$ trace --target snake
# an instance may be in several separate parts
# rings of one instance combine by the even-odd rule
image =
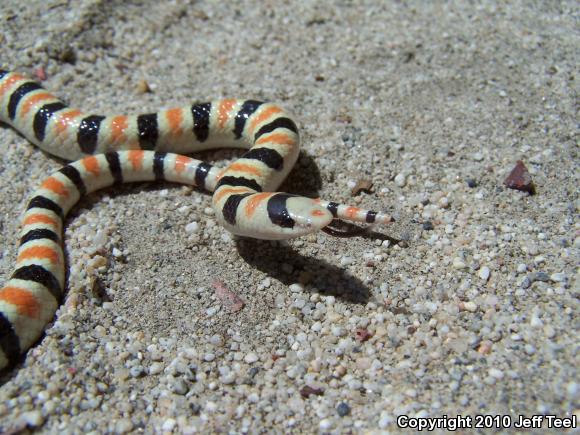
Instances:
[[[129,182],[166,181],[194,186],[212,193],[212,205],[216,222],[235,235],[268,240],[282,240],[303,236],[325,228],[333,219],[372,224],[386,224],[394,220],[387,214],[323,200],[276,191],[297,161],[300,144],[298,128],[292,118],[278,105],[250,99],[223,99],[137,115],[96,115],[70,107],[36,82],[16,72],[0,70],[0,121],[12,127],[29,141],[47,153],[72,162],[50,175],[32,195],[23,214],[15,270],[0,291],[0,370],[16,365],[22,356],[40,337],[63,300],[65,292],[65,265],[62,240],[65,216],[81,197],[102,188]],[[183,154],[223,147],[247,149],[245,153],[222,170]]]

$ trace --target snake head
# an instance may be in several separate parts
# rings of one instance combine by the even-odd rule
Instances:
[[[275,192],[266,192],[240,196],[244,196],[234,201],[226,199],[222,202],[214,205],[216,216],[220,224],[236,235],[268,240],[279,240],[295,238],[318,231],[328,225],[333,219],[332,214],[325,208],[318,204],[316,200],[304,197]],[[227,203],[235,203],[235,211],[228,207]]]

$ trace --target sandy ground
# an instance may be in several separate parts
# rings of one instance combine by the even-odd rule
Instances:
[[[284,189],[393,212],[401,223],[370,237],[338,239],[322,233],[283,244],[237,240],[215,225],[208,195],[182,186],[140,184],[90,195],[71,213],[65,234],[69,268],[68,298],[44,336],[17,368],[5,374],[0,389],[0,432],[34,429],[43,433],[283,433],[399,433],[402,424],[430,423],[426,418],[459,415],[468,428],[480,423],[513,430],[520,416],[551,415],[567,418],[579,415],[578,344],[579,175],[578,164],[578,8],[576,2],[500,2],[445,4],[340,1],[332,5],[313,2],[204,2],[42,1],[1,1],[0,66],[35,76],[43,68],[46,88],[85,110],[106,113],[139,112],[228,96],[279,102],[295,116],[303,136],[303,154]],[[0,127],[1,274],[9,275],[15,258],[19,216],[31,191],[62,162],[36,149],[12,129]],[[525,161],[536,187],[536,195],[505,188],[503,181],[519,159]],[[246,301],[243,309],[234,313],[223,307],[212,284],[217,279]],[[373,191],[351,198],[350,190],[358,179],[372,179]],[[223,164],[240,154],[221,150],[201,157]],[[501,420],[475,420],[476,414],[505,415]],[[408,239],[404,244],[391,243],[385,236]],[[144,79],[153,92],[138,91]]]

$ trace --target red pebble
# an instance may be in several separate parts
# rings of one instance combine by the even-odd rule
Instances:
[[[34,73],[36,77],[39,81],[43,81],[46,80],[47,76],[44,67],[38,67],[34,72]]]
[[[240,311],[244,307],[245,303],[239,296],[227,288],[224,283],[216,279],[212,284],[215,290],[215,294],[229,312],[234,313]]]
[[[307,398],[311,395],[319,395],[317,396],[323,395],[324,391],[324,390],[320,388],[316,388],[306,385],[300,391],[300,393],[303,398]]]
[[[368,340],[372,337],[372,335],[367,329],[363,328],[359,328],[355,330],[355,336],[356,340],[360,342],[364,342]]]
[[[515,166],[509,175],[505,180],[504,183],[508,188],[526,192],[533,194],[535,193],[535,187],[533,183],[531,175],[529,173],[527,168],[521,160],[518,160]]]

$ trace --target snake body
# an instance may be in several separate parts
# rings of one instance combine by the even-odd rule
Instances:
[[[218,222],[234,234],[262,239],[287,239],[304,235],[324,228],[334,218],[366,223],[389,223],[391,219],[388,215],[332,202],[308,198],[275,191],[296,162],[299,151],[299,135],[295,122],[278,105],[252,100],[226,99],[134,116],[104,116],[84,113],[68,106],[37,83],[17,73],[0,70],[0,120],[10,125],[44,151],[67,160],[76,160],[49,176],[33,194],[24,214],[15,270],[0,292],[0,369],[14,365],[22,354],[37,341],[46,325],[53,317],[64,295],[65,270],[62,237],[64,218],[81,196],[105,187],[126,182],[162,180],[197,186],[213,193],[212,204]],[[223,147],[249,149],[243,156],[221,171],[204,162],[179,154]]]

